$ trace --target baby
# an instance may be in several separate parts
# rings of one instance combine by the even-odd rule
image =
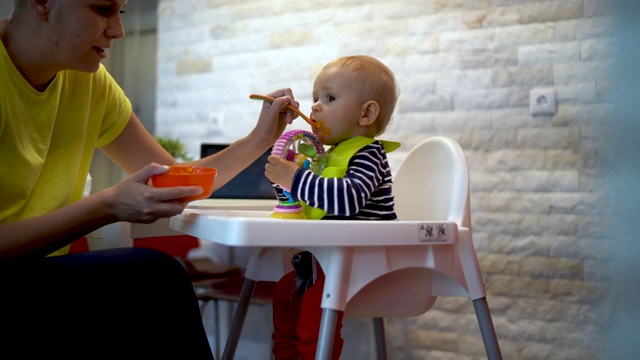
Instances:
[[[371,56],[348,56],[333,60],[324,67],[314,81],[312,111],[310,117],[319,125],[312,130],[323,144],[332,146],[327,153],[327,165],[320,176],[310,170],[274,155],[270,156],[264,173],[275,186],[279,201],[289,200],[281,188],[289,188],[291,199],[304,203],[307,218],[323,219],[396,220],[392,190],[392,178],[386,154],[398,148],[398,143],[374,139],[383,133],[391,118],[398,98],[398,93],[394,75],[387,66]],[[274,340],[273,352],[276,359],[314,359],[322,310],[320,306],[324,282],[324,275],[320,267],[316,266],[310,253],[302,252],[295,255],[292,260],[297,271],[286,274],[276,285],[273,302]],[[344,343],[340,335],[342,312],[338,320],[332,355],[333,359],[338,360]]]

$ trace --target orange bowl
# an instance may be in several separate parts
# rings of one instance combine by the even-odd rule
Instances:
[[[151,177],[151,182],[154,187],[194,186],[200,186],[204,191],[200,194],[178,199],[181,201],[190,201],[207,198],[212,194],[213,190],[214,181],[217,174],[217,169],[208,167],[190,166],[171,166],[166,173],[159,175],[155,175]]]

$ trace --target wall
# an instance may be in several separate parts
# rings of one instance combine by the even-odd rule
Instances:
[[[248,99],[249,93],[265,93],[284,86],[292,87],[304,111],[310,111],[312,80],[323,64],[340,55],[364,53],[376,56],[395,71],[402,91],[395,117],[384,137],[403,142],[403,147],[390,158],[395,167],[409,148],[424,138],[435,135],[451,136],[465,148],[471,170],[474,240],[478,250],[495,324],[505,359],[595,359],[607,348],[603,335],[611,276],[609,254],[612,243],[608,235],[611,204],[604,176],[610,152],[605,143],[614,114],[610,88],[612,20],[608,1],[586,0],[539,1],[516,0],[330,1],[319,2],[278,1],[159,1],[157,105],[156,129],[159,134],[175,134],[189,143],[192,154],[197,154],[199,142],[229,142],[247,133],[255,121],[261,105]],[[388,320],[391,358],[402,359],[479,359],[485,355],[470,301],[440,298],[433,310],[418,318]],[[551,87],[557,91],[558,109],[554,116],[532,116],[529,111],[530,89]]]
[[[11,16],[12,12],[13,12],[14,6],[13,1],[7,0],[2,0],[4,1],[0,1],[0,19],[3,18]]]
[[[126,34],[124,38],[113,42],[111,47],[108,51],[108,57],[102,62],[110,73],[123,89],[130,100],[134,111],[147,130],[153,134],[155,133],[156,79],[157,39],[157,0],[128,0],[124,13],[121,17]],[[96,149],[90,171],[92,178],[92,192],[96,192],[115,184],[121,180],[126,174],[100,151]]]

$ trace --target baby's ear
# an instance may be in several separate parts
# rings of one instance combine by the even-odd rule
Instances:
[[[370,100],[363,104],[362,109],[362,113],[361,117],[359,121],[359,125],[364,126],[369,126],[375,123],[380,113],[380,107],[378,103],[374,100]]]

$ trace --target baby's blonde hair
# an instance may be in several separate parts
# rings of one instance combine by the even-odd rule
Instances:
[[[342,67],[350,70],[354,78],[354,85],[363,104],[364,103],[371,100],[375,100],[380,106],[380,113],[376,122],[377,126],[377,131],[376,135],[382,134],[385,130],[390,121],[396,105],[398,97],[398,89],[394,74],[386,65],[373,57],[364,55],[356,55],[342,57],[335,59],[324,66],[323,71],[335,67]]]

